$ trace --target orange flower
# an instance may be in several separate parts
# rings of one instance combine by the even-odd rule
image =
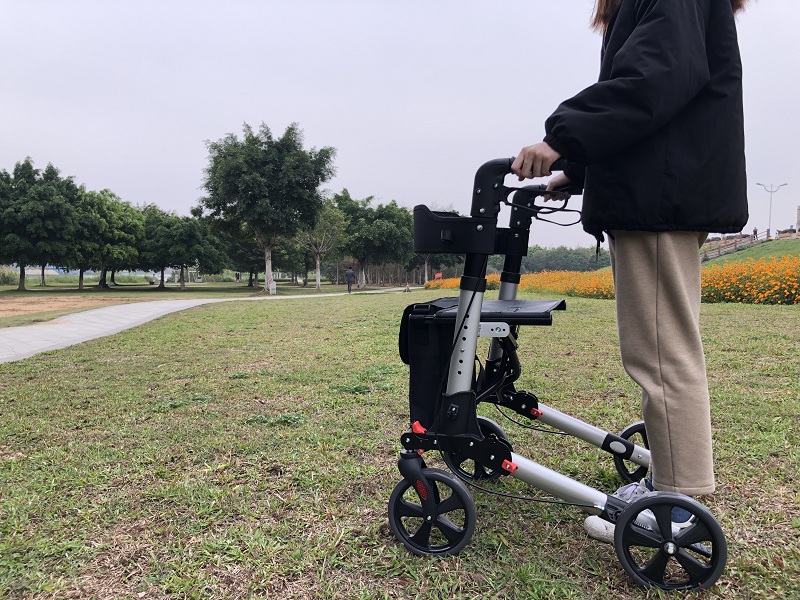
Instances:
[[[764,304],[800,304],[800,296],[797,292],[800,287],[800,257],[787,256],[779,259],[738,262],[710,266],[702,268],[702,301],[707,302],[730,302]],[[549,271],[522,275],[519,289],[580,297],[614,299],[614,286],[610,269],[587,272],[561,271]],[[425,286],[430,289],[458,289],[460,278],[451,279],[430,281]],[[487,289],[499,289],[499,275],[495,274],[487,276]]]

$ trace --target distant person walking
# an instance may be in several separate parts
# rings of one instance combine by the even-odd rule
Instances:
[[[756,241],[758,236],[758,231],[756,227],[754,227],[752,237],[753,235],[753,241]]]
[[[352,285],[356,280],[356,276],[351,267],[348,267],[344,274],[345,282],[347,283],[348,293],[351,293]]]

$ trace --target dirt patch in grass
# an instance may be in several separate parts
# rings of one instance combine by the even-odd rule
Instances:
[[[32,314],[41,312],[85,310],[116,304],[141,300],[128,297],[99,297],[49,296],[41,298],[33,298],[29,296],[4,298],[0,304],[0,318]]]

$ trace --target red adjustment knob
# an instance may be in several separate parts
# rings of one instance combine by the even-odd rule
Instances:
[[[508,460],[504,460],[501,466],[503,470],[504,470],[510,473],[514,473],[517,468],[516,464]]]
[[[412,424],[411,428],[412,432],[419,435],[425,434],[427,430],[418,422],[420,421],[416,421]]]
[[[532,408],[530,412],[531,415],[536,419],[540,418],[543,415],[542,411],[537,408]]]

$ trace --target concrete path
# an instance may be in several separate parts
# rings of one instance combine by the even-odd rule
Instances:
[[[205,304],[232,301],[268,301],[310,298],[325,298],[346,295],[342,293],[333,294],[315,294],[291,296],[264,296],[245,298],[176,300],[147,301],[104,307],[71,314],[46,322],[16,327],[0,328],[0,363],[12,362],[32,356],[39,353],[66,347],[93,339],[110,335],[142,324],[167,314]],[[380,293],[404,291],[404,287],[360,293]]]

